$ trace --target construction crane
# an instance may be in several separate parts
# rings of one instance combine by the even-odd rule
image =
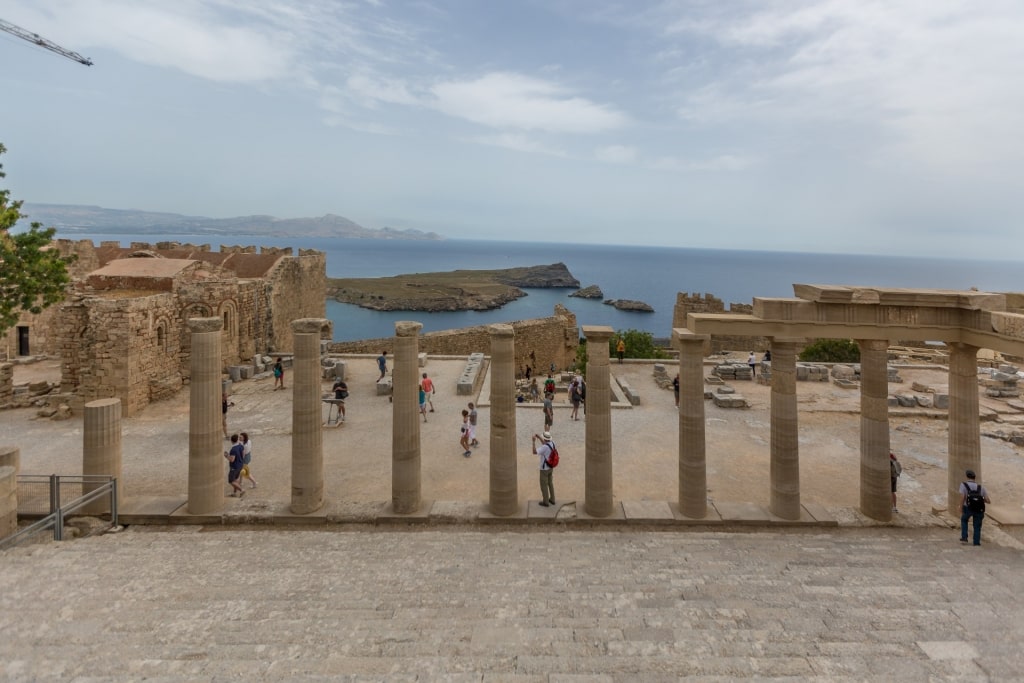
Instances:
[[[75,52],[66,49],[54,43],[4,20],[0,19],[0,30],[4,31],[18,37],[73,60],[78,62],[87,66],[91,66],[94,63],[89,59]]]

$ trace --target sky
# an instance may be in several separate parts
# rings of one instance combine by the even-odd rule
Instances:
[[[4,187],[26,202],[79,204],[218,217],[265,214],[286,218],[337,213],[370,228],[414,228],[462,238],[1021,260],[1024,169],[1024,3],[1014,0],[398,0],[0,0],[0,18],[94,60],[90,68],[0,32],[0,141],[6,145]]]

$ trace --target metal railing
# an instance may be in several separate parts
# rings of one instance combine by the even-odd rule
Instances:
[[[112,528],[118,525],[118,505],[116,477],[102,475],[27,475],[17,475],[19,516],[42,516],[38,520],[0,541],[0,550],[10,547],[39,532],[52,527],[55,541],[63,540],[65,521],[68,516],[87,505],[105,497],[109,497],[109,511]]]

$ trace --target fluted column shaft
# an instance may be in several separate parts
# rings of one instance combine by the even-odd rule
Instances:
[[[696,335],[684,328],[675,328],[673,332],[673,340],[680,353],[679,358],[680,395],[678,413],[679,460],[678,465],[678,506],[681,514],[689,518],[702,519],[707,515],[707,484],[703,360],[710,335]]]
[[[122,404],[119,398],[105,398],[86,403],[84,407],[83,430],[83,460],[82,469],[84,475],[116,476],[117,497],[121,501],[124,491],[122,480]],[[86,506],[83,510],[86,514],[101,514],[110,512],[109,498],[103,497]],[[86,483],[83,486],[83,493],[91,492],[101,485]]]
[[[306,318],[292,321],[293,343],[294,352],[292,374],[292,466],[291,511],[295,514],[309,514],[321,508],[324,501],[324,478],[321,395],[320,348],[321,331],[330,321],[317,318]]]
[[[188,324],[191,331],[189,444],[188,509],[189,514],[208,514],[220,512],[224,506],[226,468],[223,450],[221,395],[221,347],[220,340],[223,323],[220,317],[189,319]]]
[[[17,510],[18,506],[17,475],[20,468],[20,449],[14,446],[4,445],[0,447],[0,539],[17,532],[18,526]]]
[[[418,336],[423,324],[417,322],[401,321],[395,323],[394,365],[392,377],[393,383],[392,497],[393,512],[404,514],[418,512],[421,502],[421,473],[420,424],[418,412]]]
[[[978,346],[952,342],[949,367],[950,404],[948,418],[947,500],[949,513],[960,516],[960,501],[959,486],[965,479],[965,469],[974,469],[977,481],[982,481],[979,411],[979,397],[977,363]]]
[[[613,478],[609,341],[614,333],[613,328],[605,326],[583,326],[582,331],[587,341],[586,394],[585,463],[585,512],[592,517],[606,517],[613,513]]]
[[[887,340],[858,340],[861,356],[860,493],[860,508],[862,513],[871,518],[881,521],[889,521],[892,517],[890,472],[889,458],[890,440],[888,413],[888,403]]]
[[[784,519],[797,520],[801,517],[797,402],[796,385],[796,354],[797,342],[771,339],[771,397],[770,420],[771,424],[770,443],[770,474],[771,488],[770,509],[773,514]]]
[[[490,477],[490,513],[497,516],[513,515],[519,511],[516,428],[515,375],[515,343],[513,326],[505,324],[489,326],[491,348],[490,439],[489,471]]]

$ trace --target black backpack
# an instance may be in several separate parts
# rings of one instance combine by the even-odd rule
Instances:
[[[966,506],[969,511],[974,512],[985,512],[985,503],[980,484],[972,482],[963,482],[967,490]],[[971,489],[971,483],[977,488]]]

